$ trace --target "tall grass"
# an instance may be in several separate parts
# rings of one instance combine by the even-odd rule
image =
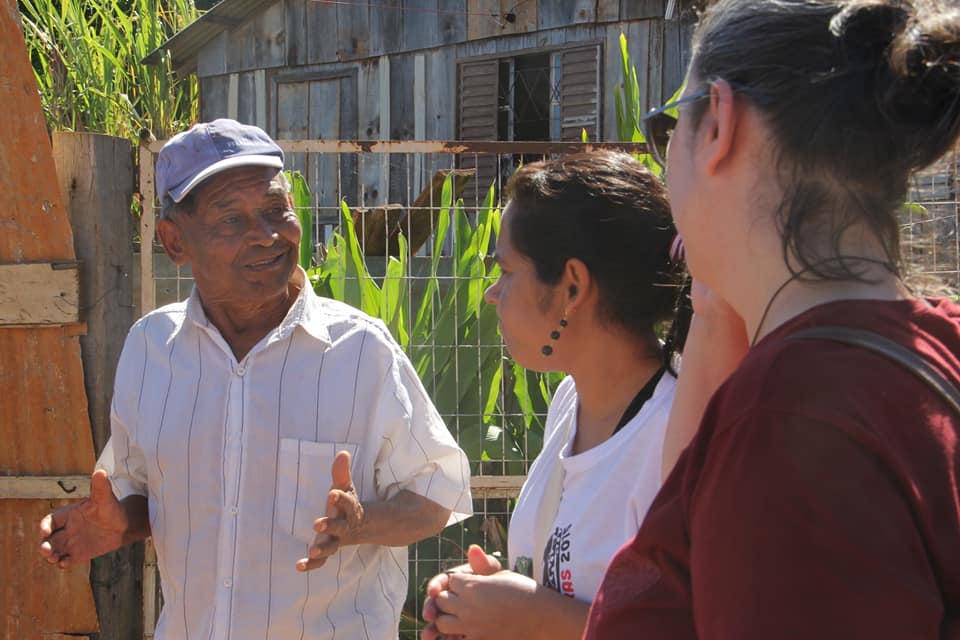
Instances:
[[[146,66],[140,61],[176,32],[197,18],[200,14],[191,0],[20,0],[25,39],[34,68],[44,113],[50,130],[98,132],[136,140],[145,129],[160,139],[168,137],[197,120],[198,93],[196,78],[175,79],[167,56],[159,66]]]

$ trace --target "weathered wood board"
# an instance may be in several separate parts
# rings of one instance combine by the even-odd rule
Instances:
[[[23,328],[0,328],[0,466],[0,476],[84,475],[93,467],[94,455],[76,324],[63,327]],[[74,262],[73,236],[62,200],[34,78],[20,30],[17,3],[13,0],[0,1],[0,57],[4,67],[0,90],[0,104],[5,105],[0,130],[0,264]],[[87,565],[63,571],[50,566],[39,557],[37,528],[40,517],[66,502],[62,500],[0,499],[0,638],[41,638],[49,634],[88,635],[98,631]]]
[[[74,263],[33,263],[29,264],[0,264],[0,326],[21,325],[58,325],[79,323],[79,294],[78,265]]]
[[[72,499],[87,497],[90,493],[90,475],[77,475],[75,476],[0,476],[0,499],[47,500],[58,500],[68,496]]]

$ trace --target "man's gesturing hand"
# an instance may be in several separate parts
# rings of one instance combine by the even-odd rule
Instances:
[[[114,551],[122,546],[124,535],[128,528],[128,519],[124,508],[114,495],[106,473],[100,469],[91,476],[91,494],[89,498],[62,508],[44,517],[40,523],[40,554],[52,564],[57,564],[62,568],[85,562],[95,557]]]
[[[297,560],[296,567],[298,571],[307,571],[321,567],[341,546],[354,543],[352,537],[364,522],[364,510],[351,479],[350,468],[350,454],[346,451],[339,451],[336,456],[331,469],[332,485],[327,500],[325,517],[318,518],[314,524],[314,530],[318,533],[308,552],[308,557]]]

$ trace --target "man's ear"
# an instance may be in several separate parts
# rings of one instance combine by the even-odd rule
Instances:
[[[709,104],[700,124],[707,137],[704,141],[706,148],[703,156],[706,160],[706,170],[709,175],[715,175],[725,162],[730,159],[733,153],[738,121],[738,115],[735,102],[735,93],[729,83],[723,80],[716,80],[711,84]]]
[[[178,266],[182,266],[188,262],[188,257],[183,242],[182,231],[178,225],[169,219],[160,219],[157,224],[157,235],[166,253],[173,263]]]

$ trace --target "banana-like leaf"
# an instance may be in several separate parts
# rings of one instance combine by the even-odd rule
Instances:
[[[474,466],[474,471],[524,473],[527,460],[538,452],[542,443],[542,415],[547,409],[540,390],[550,388],[541,375],[526,371],[512,363],[505,369],[495,306],[483,303],[483,291],[499,276],[499,267],[488,259],[490,246],[499,231],[500,215],[492,185],[471,223],[462,201],[453,201],[452,187],[447,180],[441,199],[441,214],[437,221],[427,277],[422,288],[410,286],[412,266],[405,237],[400,236],[400,258],[388,259],[381,282],[369,274],[348,206],[342,203],[343,225],[331,240],[325,261],[308,272],[317,292],[348,302],[383,320],[407,352],[440,414],[453,419],[449,425]],[[451,256],[441,259],[446,236],[453,237]]]
[[[399,237],[399,258],[389,257],[381,290],[382,296],[381,308],[383,313],[383,320],[403,348],[407,348],[409,344],[409,337],[404,320],[404,312],[406,308],[407,290],[405,286],[407,269],[407,240],[401,233]]]
[[[299,265],[305,269],[311,269],[313,258],[313,238],[312,234],[313,216],[313,201],[312,194],[302,174],[298,171],[286,171],[285,173],[290,184],[294,207],[301,226],[301,236],[299,250]]]
[[[346,202],[341,200],[342,225],[344,230],[346,266],[343,276],[347,302],[374,317],[380,317],[380,302],[381,298],[379,288],[367,269],[362,251],[352,218],[352,214]]]
[[[684,82],[670,98],[664,103],[667,104],[673,103],[679,100],[685,89],[686,83]],[[677,105],[665,110],[664,113],[671,115],[676,119],[679,118],[679,106]]]

